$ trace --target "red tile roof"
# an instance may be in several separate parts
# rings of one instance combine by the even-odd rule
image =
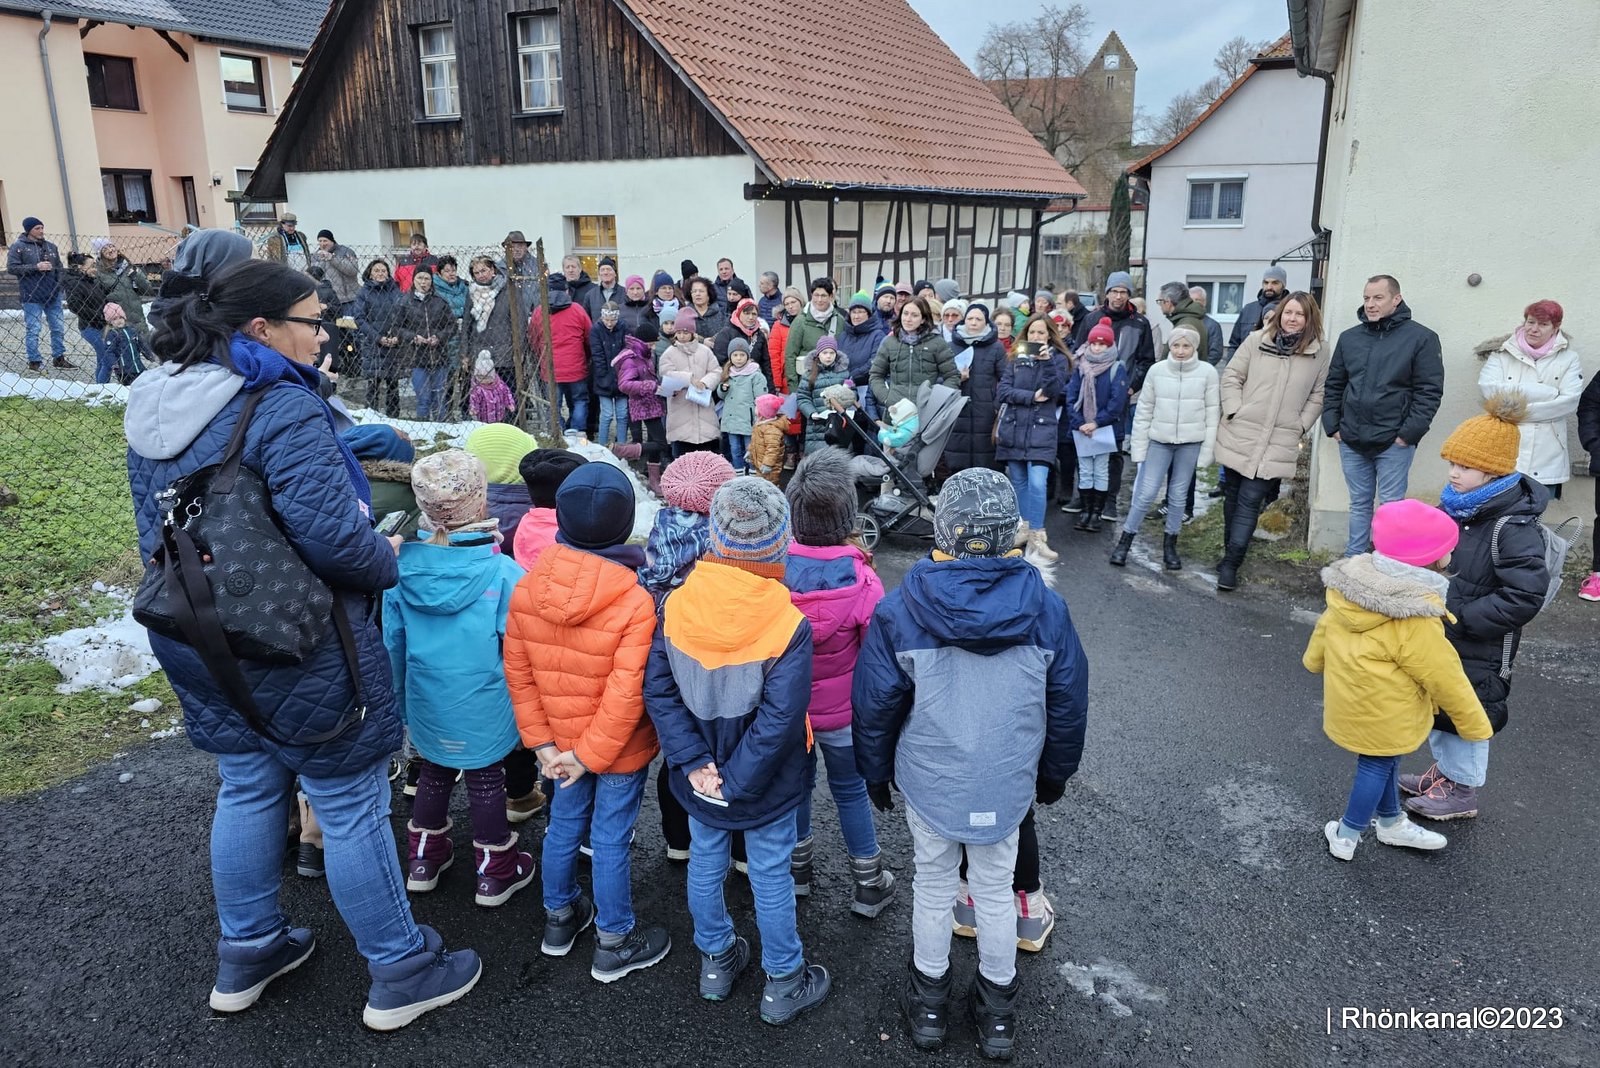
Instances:
[[[824,0],[785,0],[779,4],[717,3],[712,0],[617,0],[756,158],[771,181],[781,185],[909,189],[951,193],[1064,197],[1084,196],[1084,189],[1026,130],[904,0],[874,0],[869,10],[849,11]]]

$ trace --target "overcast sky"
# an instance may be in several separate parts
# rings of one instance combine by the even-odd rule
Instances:
[[[1105,0],[1082,0],[1096,21],[1088,48],[1095,50],[1110,31],[1116,30],[1138,66],[1135,106],[1156,115],[1176,93],[1196,87],[1214,72],[1210,62],[1221,44],[1236,35],[1262,40],[1275,39],[1288,30],[1286,0],[1143,0],[1135,4]],[[908,0],[914,9],[970,67],[990,21],[1011,22],[1030,18],[1047,5],[1030,0],[1004,5],[980,5],[968,0]]]

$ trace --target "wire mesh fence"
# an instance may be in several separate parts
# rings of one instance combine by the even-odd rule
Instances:
[[[159,358],[152,348],[149,312],[174,261],[177,235],[156,233],[126,236],[45,235],[46,245],[9,258],[0,282],[0,542],[0,560],[15,586],[48,587],[49,574],[71,564],[61,536],[92,540],[98,549],[135,546],[121,419],[131,381]],[[317,277],[327,339],[322,367],[332,386],[332,400],[357,422],[386,421],[401,426],[420,445],[460,439],[479,421],[510,421],[544,438],[560,435],[547,400],[553,392],[548,355],[531,351],[528,317],[547,297],[540,243],[528,248],[469,246],[431,247],[424,258],[386,246],[342,246],[325,254],[314,239],[285,253],[271,228],[245,231],[257,257],[280,259]],[[435,269],[445,313],[425,322],[430,345],[416,343],[417,330],[403,331],[401,318],[421,262]],[[493,298],[473,298],[470,285],[474,261],[494,264]],[[474,405],[474,386],[480,384],[510,403]],[[387,275],[395,286],[366,282]],[[503,381],[505,392],[486,387]],[[51,269],[37,269],[42,256]]]

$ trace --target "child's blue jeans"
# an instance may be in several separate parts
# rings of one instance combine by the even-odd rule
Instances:
[[[744,830],[749,869],[748,876],[754,901],[763,968],[769,976],[787,976],[798,970],[805,960],[796,924],[796,908],[790,862],[796,842],[796,814],[791,811],[762,826]],[[727,951],[735,942],[736,932],[724,900],[724,884],[731,861],[731,832],[704,824],[691,814],[689,821],[692,841],[687,877],[688,902],[694,926],[694,942],[701,952],[713,955]],[[598,871],[600,860],[597,850],[595,866]],[[684,774],[675,768],[669,774]]]
[[[743,473],[747,463],[748,451],[751,435],[745,434],[730,433],[726,435],[728,444],[729,458],[730,463],[736,473]]]
[[[1401,810],[1398,789],[1398,776],[1401,757],[1358,755],[1356,773],[1346,810],[1341,821],[1347,829],[1359,835],[1366,830],[1375,816],[1385,819],[1400,816]]]
[[[1110,488],[1110,452],[1092,456],[1078,456],[1078,489],[1087,489],[1105,492]]]
[[[823,740],[821,731],[817,734],[814,747],[808,757],[807,787],[797,814],[797,839],[802,841],[812,836],[812,796],[816,776],[817,756],[819,749],[825,765],[828,785],[838,811],[840,830],[850,857],[866,859],[879,855],[879,847],[865,781],[856,769],[849,727],[829,734],[841,735],[844,740],[841,744],[831,744]]]
[[[613,442],[622,443],[627,440],[629,419],[628,400],[626,396],[606,396],[602,395],[598,397],[599,409],[598,444],[606,446]]]
[[[543,845],[544,906],[550,912],[572,905],[580,894],[575,872],[579,848],[587,836],[593,852],[592,869],[597,928],[608,933],[627,934],[636,925],[631,903],[631,842],[649,769],[624,774],[587,774],[568,785],[558,785],[552,792],[549,823]]]

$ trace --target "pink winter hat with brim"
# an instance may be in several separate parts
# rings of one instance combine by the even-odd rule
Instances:
[[[1459,527],[1446,513],[1419,500],[1405,499],[1380,505],[1374,513],[1371,526],[1374,550],[1387,557],[1412,566],[1427,567],[1449,555],[1459,542]]]
[[[733,479],[735,474],[730,462],[716,452],[696,451],[685,454],[667,466],[660,478],[660,491],[667,504],[685,511],[708,515],[713,497],[722,486]]]

